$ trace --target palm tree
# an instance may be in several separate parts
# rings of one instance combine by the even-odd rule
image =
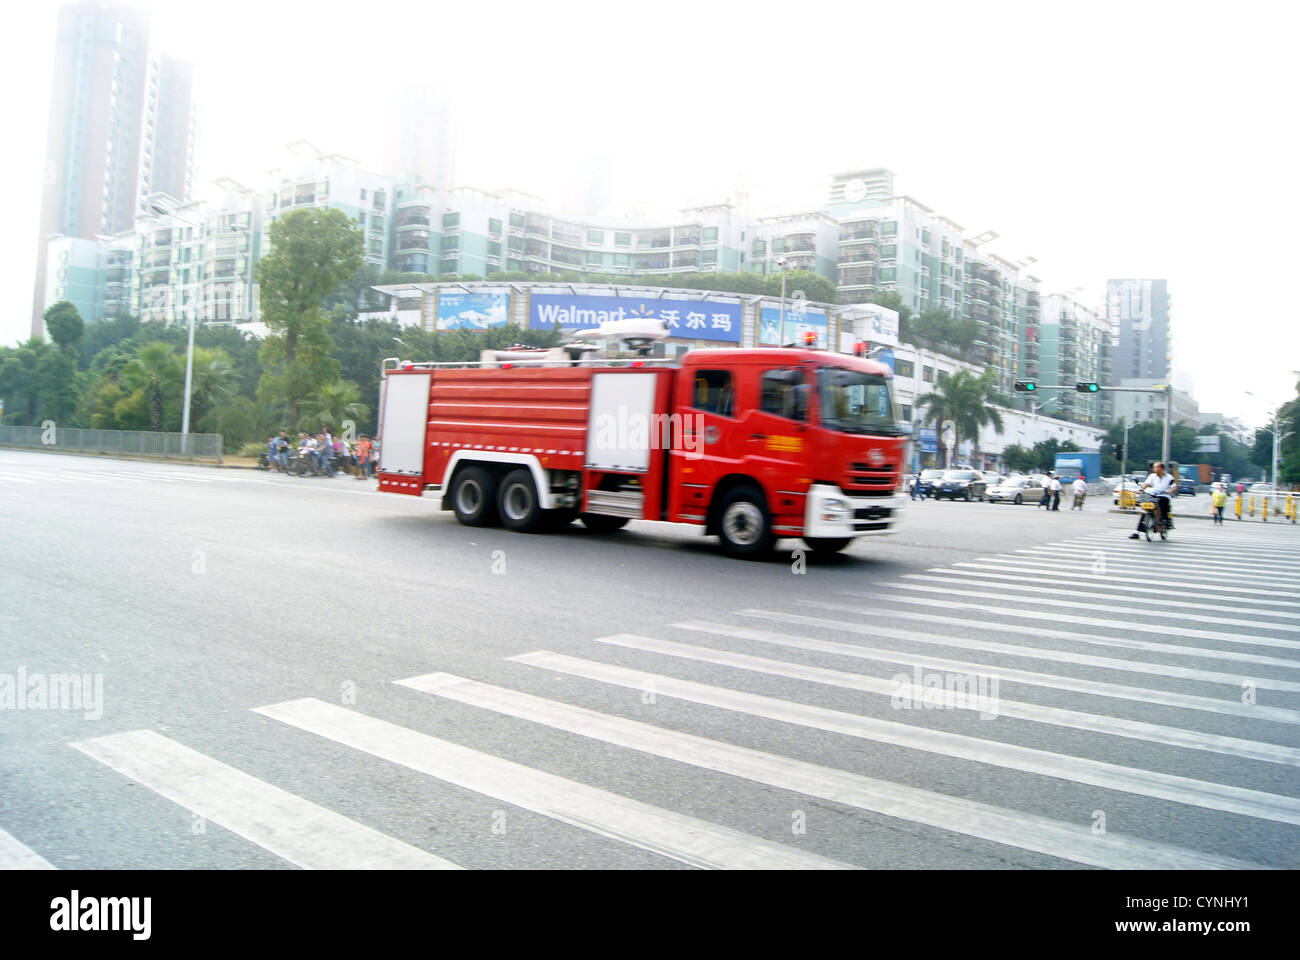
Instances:
[[[230,358],[224,350],[195,347],[193,352],[192,367],[191,402],[193,419],[196,423],[210,410],[228,403],[236,397],[239,377]]]
[[[284,400],[260,403],[249,397],[240,395],[223,404],[211,408],[198,423],[204,431],[222,433],[229,449],[235,449],[252,440],[263,440],[270,435],[287,428],[287,405]]]
[[[970,437],[977,445],[980,428],[991,423],[999,434],[1003,430],[1003,422],[999,411],[992,406],[997,397],[993,371],[989,368],[979,378],[967,371],[958,371],[943,379],[936,390],[923,395],[917,399],[918,408],[926,410],[938,425],[944,420],[952,420],[955,426],[954,451],[961,437]],[[976,445],[972,452],[977,453]]]
[[[358,401],[359,389],[355,383],[350,381],[338,381],[333,384],[321,387],[316,393],[300,402],[299,429],[315,431],[323,424],[337,426],[347,419],[358,420],[366,417],[369,408]]]
[[[162,342],[154,342],[140,349],[136,356],[123,367],[121,374],[122,382],[133,392],[142,392],[148,403],[151,431],[158,432],[162,430],[163,409],[166,392],[178,385],[180,378],[180,367],[171,346]]]

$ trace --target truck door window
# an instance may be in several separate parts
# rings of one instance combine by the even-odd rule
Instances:
[[[802,422],[807,420],[808,388],[802,371],[798,368],[781,368],[763,371],[761,376],[760,409],[763,412]]]
[[[694,372],[692,407],[698,410],[728,417],[733,417],[733,402],[732,373],[727,370],[699,370]]]

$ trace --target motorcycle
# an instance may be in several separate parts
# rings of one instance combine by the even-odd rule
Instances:
[[[1153,538],[1153,533],[1158,535],[1162,541],[1167,540],[1168,532],[1173,529],[1173,521],[1171,512],[1167,519],[1162,519],[1157,508],[1157,497],[1144,492],[1139,495],[1138,507],[1142,512],[1139,523],[1139,531],[1144,535],[1149,543]]]

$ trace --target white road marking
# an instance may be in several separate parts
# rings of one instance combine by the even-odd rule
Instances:
[[[1241,702],[1237,699],[1221,699],[1023,670],[1007,666],[955,660],[911,652],[792,635],[709,622],[692,621],[673,623],[676,628],[762,642],[789,648],[823,652],[871,661],[923,666],[951,672],[972,673],[995,673],[1004,681],[1126,700],[1290,724],[1300,724],[1300,711]],[[915,635],[906,638],[944,645],[945,638],[935,635]],[[906,636],[905,631],[892,631],[891,636]]]
[[[0,827],[0,870],[50,870],[55,869],[50,863],[20,842]]]
[[[703,684],[539,650],[507,659],[559,672],[634,689],[652,688],[656,694],[778,721],[957,759],[1193,806],[1300,826],[1300,799],[1235,786],[1132,767],[899,722],[861,716],[842,711]]]
[[[72,743],[73,747],[171,801],[252,842],[291,863],[307,869],[460,869],[454,864],[260,780],[149,730],[138,730]]]
[[[897,784],[695,735],[670,730],[444,674],[434,674],[402,682],[432,694],[637,751],[891,817],[1092,866],[1126,869],[1246,868],[1242,861],[1112,833],[1094,834],[1089,823],[1073,824]]]
[[[1228,684],[1238,688],[1247,681],[1258,687],[1300,693],[1300,682],[1285,681],[1246,673],[1226,673],[1162,664],[1099,657],[1086,654],[979,640],[953,635],[931,640],[922,635],[862,623],[751,608],[737,611],[739,615],[780,622],[814,626],[869,636],[896,636],[960,648],[976,649],[1019,657],[1071,663],[1124,671]],[[996,624],[996,628],[1002,631],[1040,637],[1075,639],[1098,645],[1172,653],[1185,652],[1167,645],[1135,641],[1130,642],[1061,631],[1040,630],[1031,628],[1015,629],[1013,625]],[[1220,659],[1264,661],[1266,665],[1296,668],[1299,664],[1274,658],[1243,655],[1231,656],[1225,651]],[[890,610],[890,616],[929,622],[940,619],[963,626],[970,625],[955,618],[941,618]],[[871,611],[872,616],[879,620],[880,610]]]
[[[257,713],[455,785],[651,852],[698,867],[742,869],[782,869],[843,868],[849,865],[663,809],[313,699],[309,698],[258,708]]]
[[[952,565],[961,568],[1007,570],[1042,576],[1043,571],[1040,566],[1033,566],[1027,558],[1005,559],[987,558],[979,561],[958,561]],[[1197,596],[1230,599],[1226,594],[1239,594],[1249,596],[1252,600],[1258,597],[1273,597],[1290,598],[1296,596],[1296,591],[1259,588],[1236,587],[1217,582],[1212,587],[1214,594],[1203,593],[1198,589]],[[1071,570],[1070,577],[1072,581],[1085,581],[1102,585],[1115,584],[1117,574],[1104,575],[1086,574]],[[1300,606],[1289,600],[1270,600],[1271,603]]]

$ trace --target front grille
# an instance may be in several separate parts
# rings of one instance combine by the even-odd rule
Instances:
[[[866,523],[855,523],[854,528],[855,532],[868,532],[878,530],[884,530],[889,528],[889,522],[868,522]]]
[[[891,516],[892,512],[891,508],[875,506],[854,509],[854,521],[871,521],[885,519]]]

